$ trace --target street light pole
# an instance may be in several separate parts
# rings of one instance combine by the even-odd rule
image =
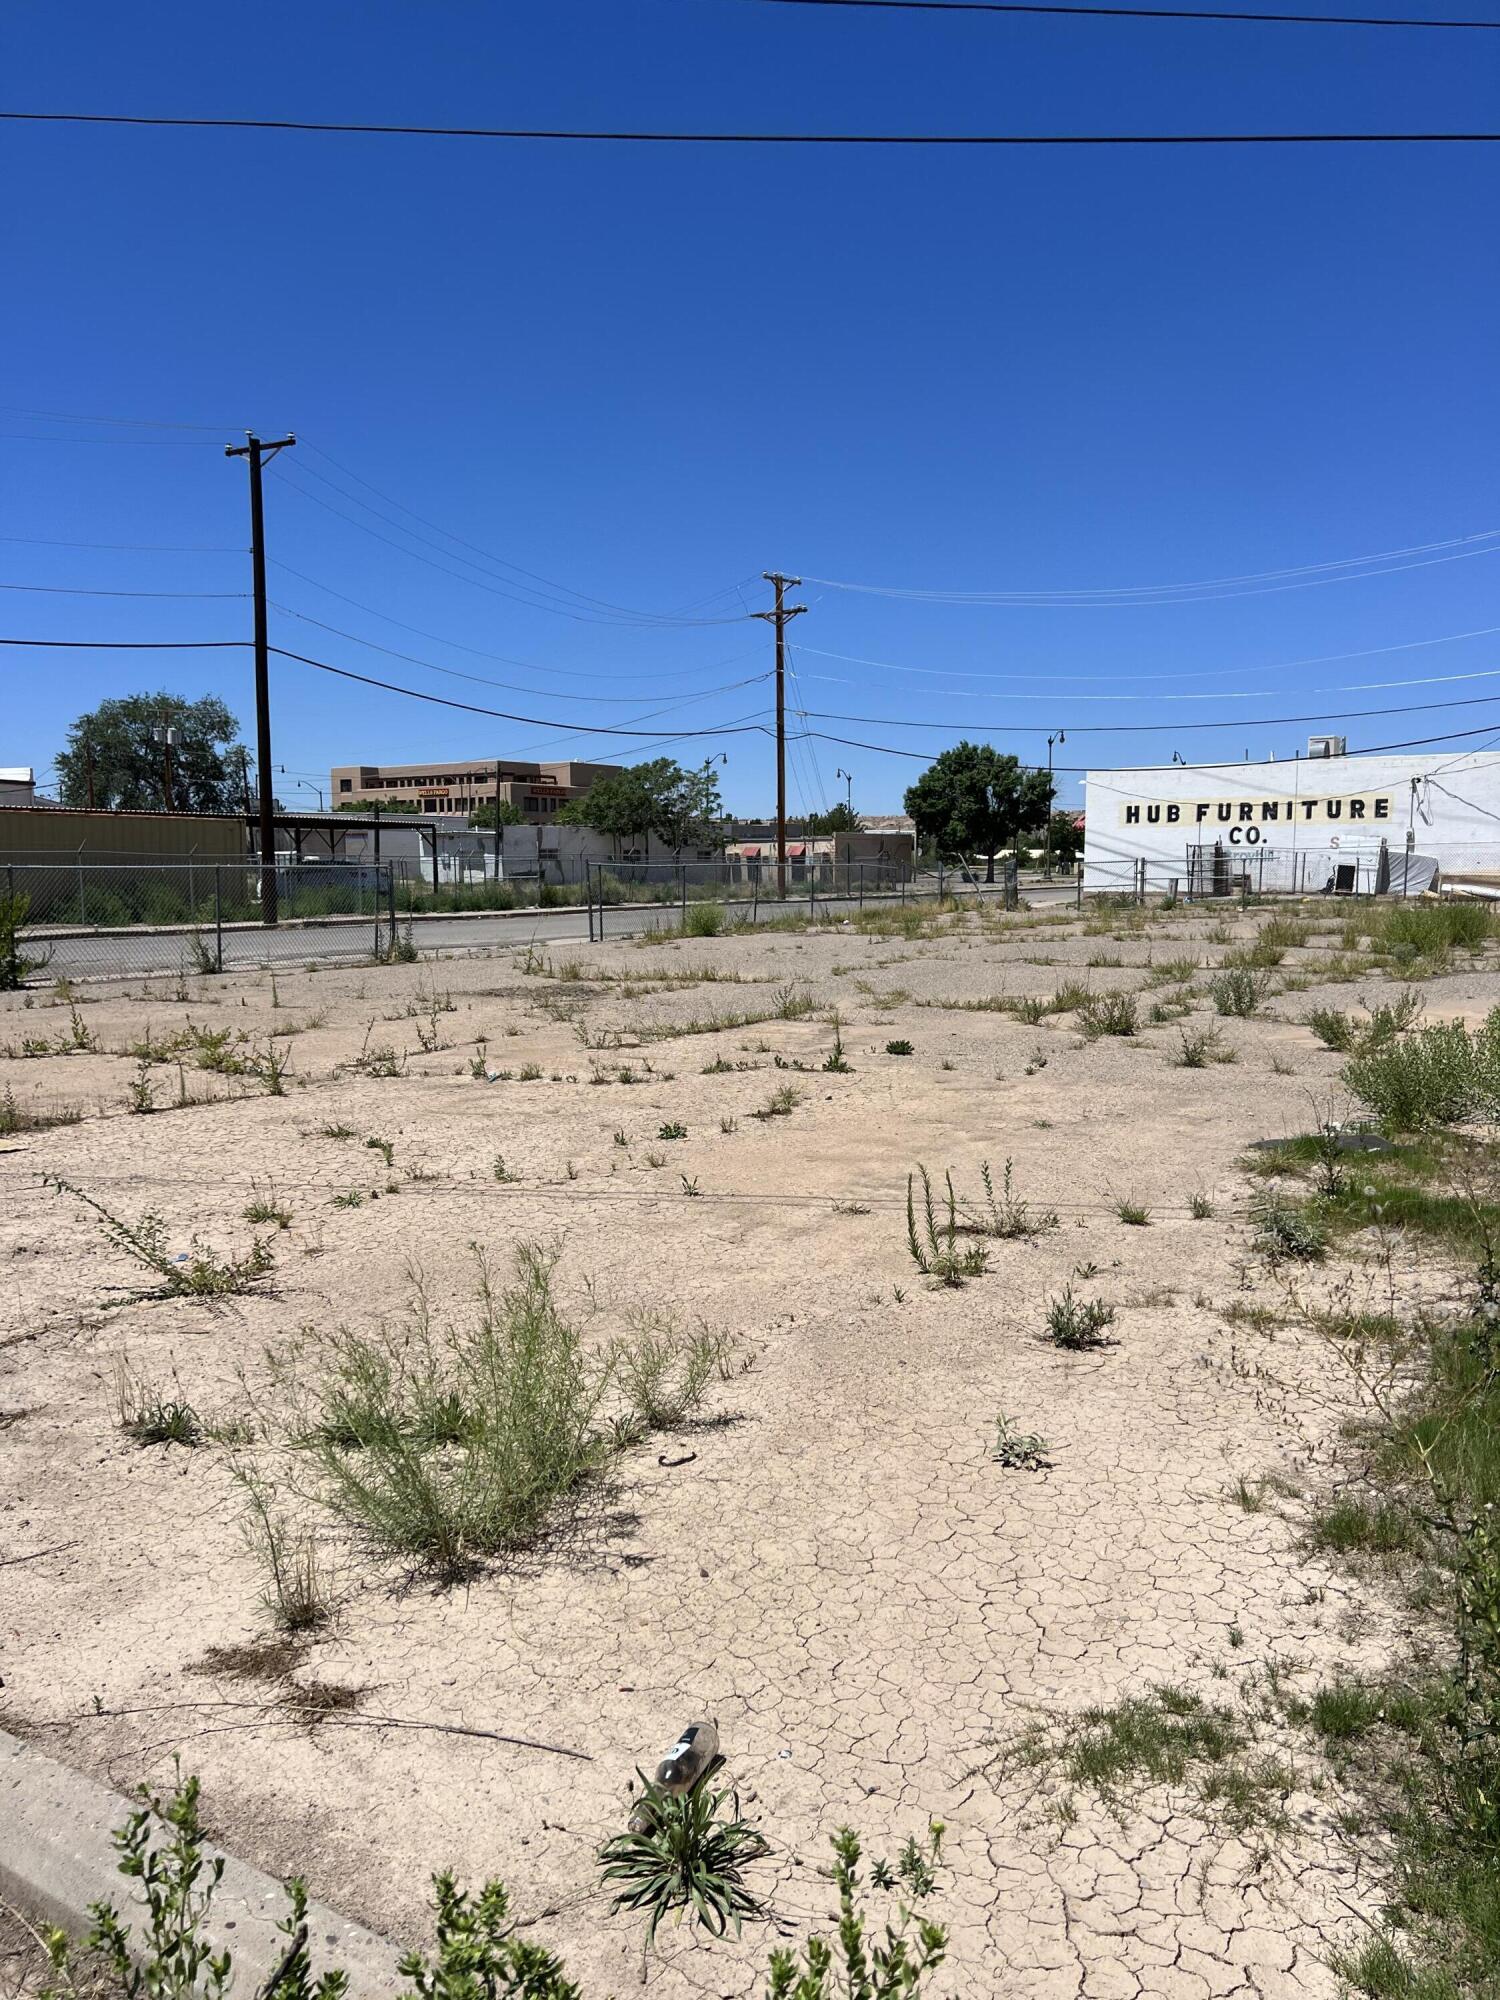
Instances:
[[[1053,743],[1066,743],[1065,730],[1060,729],[1047,737],[1049,790],[1045,842],[1045,878],[1050,882],[1053,877],[1052,859],[1053,765]]]

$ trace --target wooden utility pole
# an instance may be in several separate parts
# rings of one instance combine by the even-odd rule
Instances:
[[[777,771],[777,865],[778,897],[784,899],[786,894],[786,788],[785,755],[785,624],[789,619],[806,611],[807,606],[787,606],[784,601],[785,589],[799,586],[801,579],[774,572],[763,572],[764,579],[772,584],[775,595],[774,609],[751,614],[775,625],[775,692]]]
[[[245,456],[249,461],[254,632],[261,907],[262,923],[273,927],[277,921],[273,780],[269,702],[268,645],[262,480],[263,463],[297,442],[293,435],[268,443],[248,432],[246,446],[225,448],[225,456]]]

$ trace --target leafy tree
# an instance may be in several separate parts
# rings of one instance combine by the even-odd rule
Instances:
[[[166,806],[164,749],[152,732],[163,725],[178,731],[171,753],[171,803],[176,810],[206,813],[238,812],[244,809],[237,721],[223,702],[211,694],[195,701],[162,692],[110,698],[72,724],[57,760],[60,802],[70,807],[89,804],[91,768],[94,803],[99,807],[132,810],[161,810]]]
[[[1065,868],[1072,868],[1083,852],[1084,832],[1076,823],[1079,816],[1076,811],[1062,810],[1052,812],[1048,824],[1050,828],[1050,852],[1053,864]]]
[[[1052,798],[1052,784],[1046,772],[1024,770],[1015,756],[964,740],[940,754],[905,795],[905,808],[915,821],[920,839],[930,840],[945,859],[981,854],[987,858],[987,881],[994,881],[994,855],[1014,843],[1020,834],[1044,824]]]
[[[585,825],[611,837],[615,843],[652,834],[678,854],[685,845],[700,844],[715,835],[721,810],[717,774],[712,770],[685,771],[674,759],[662,757],[634,766],[596,782],[583,798],[572,801],[557,814],[559,823]]]
[[[524,813],[510,800],[501,800],[493,804],[480,806],[471,812],[468,823],[471,828],[493,830],[497,824],[502,827],[525,824]]]
[[[840,802],[826,812],[810,814],[806,821],[806,831],[811,835],[827,835],[839,833],[859,833],[865,831],[863,821],[846,803]]]
[[[421,803],[415,799],[401,798],[377,801],[357,800],[340,800],[334,809],[341,812],[370,814],[377,803],[381,814],[416,814],[422,811]]]

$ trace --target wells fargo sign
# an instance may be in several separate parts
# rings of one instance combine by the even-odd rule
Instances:
[[[1392,794],[1385,792],[1287,797],[1125,802],[1118,807],[1121,827],[1168,826],[1189,829],[1200,839],[1221,838],[1234,845],[1259,845],[1267,828],[1286,829],[1303,825],[1331,825],[1350,829],[1388,825],[1392,816]]]

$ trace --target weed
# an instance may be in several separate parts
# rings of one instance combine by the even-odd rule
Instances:
[[[0,991],[19,991],[32,973],[45,967],[51,954],[36,956],[22,950],[20,935],[30,911],[30,897],[24,893],[0,892]]]
[[[521,1176],[508,1169],[503,1153],[496,1153],[492,1163],[492,1177],[499,1184],[514,1184],[519,1183]]]
[[[1093,997],[1091,989],[1087,984],[1069,980],[1055,989],[1047,1011],[1055,1013],[1079,1011],[1088,1005]]]
[[[365,1148],[379,1153],[388,1168],[392,1168],[394,1164],[394,1142],[375,1136],[365,1138],[364,1144]]]
[[[1094,995],[1078,1010],[1078,1026],[1089,1040],[1104,1037],[1131,1037],[1137,1033],[1139,1023],[1136,996],[1128,991],[1113,991]]]
[[[58,1176],[46,1175],[43,1182],[61,1194],[71,1195],[93,1210],[109,1243],[151,1272],[159,1280],[162,1296],[216,1297],[242,1293],[274,1267],[274,1258],[267,1240],[254,1238],[249,1251],[240,1259],[223,1259],[193,1238],[188,1252],[174,1258],[166,1249],[164,1223],[149,1210],[133,1223],[116,1216],[95,1199]]]
[[[1075,1297],[1070,1283],[1060,1296],[1049,1301],[1046,1318],[1048,1337],[1058,1346],[1070,1351],[1089,1351],[1117,1344],[1105,1330],[1115,1322],[1116,1312],[1114,1307],[1099,1299],[1081,1300]]]
[[[1328,1232],[1323,1219],[1311,1205],[1295,1203],[1279,1193],[1274,1193],[1254,1208],[1256,1227],[1255,1245],[1273,1264],[1285,1260],[1315,1261],[1324,1258],[1328,1243]]]
[[[118,1426],[138,1445],[175,1444],[190,1448],[202,1443],[205,1430],[196,1410],[181,1394],[167,1395],[150,1379],[138,1373],[123,1356],[116,1363],[114,1375],[114,1396]]]
[[[1001,1413],[996,1416],[997,1438],[990,1454],[992,1459],[1008,1469],[1029,1470],[1045,1470],[1051,1466],[1049,1441],[1036,1434],[1022,1432],[1010,1418]]]
[[[631,1416],[643,1432],[675,1430],[698,1415],[714,1378],[726,1375],[731,1349],[729,1338],[702,1325],[692,1333],[682,1331],[670,1319],[643,1322],[632,1339],[618,1342],[614,1350],[614,1374]]]
[[[261,1602],[277,1627],[286,1632],[307,1632],[327,1623],[333,1612],[333,1586],[315,1536],[309,1530],[296,1528],[274,1508],[274,1494],[256,1475],[241,1470],[237,1475],[247,1501],[240,1528],[247,1546],[267,1576]]]
[[[907,1189],[907,1243],[913,1260],[924,1275],[932,1277],[936,1286],[958,1287],[969,1277],[981,1275],[987,1267],[988,1253],[982,1245],[972,1245],[961,1251],[956,1245],[960,1226],[951,1172],[945,1176],[947,1194],[946,1219],[939,1222],[930,1177],[924,1165],[918,1168],[923,1188],[922,1225],[919,1229],[914,1190],[916,1176],[909,1174]]]
[[[663,1917],[677,1909],[690,1916],[713,1936],[722,1936],[731,1923],[737,1931],[744,1917],[759,1915],[764,1905],[744,1884],[743,1869],[772,1850],[762,1834],[739,1816],[739,1797],[728,1790],[710,1790],[707,1771],[683,1796],[673,1796],[640,1773],[643,1795],[632,1815],[632,1830],[608,1839],[599,1850],[605,1884],[618,1883],[615,1907],[646,1914],[648,1948]]]
[[[1500,1008],[1496,1008],[1472,1034],[1459,1020],[1421,1028],[1400,1038],[1361,1046],[1344,1068],[1343,1082],[1396,1130],[1417,1130],[1430,1125],[1494,1119],[1500,1114]]]
[[[898,1038],[887,1042],[884,1052],[888,1055],[898,1057],[910,1056],[914,1053],[913,1046],[909,1040]]]
[[[802,1019],[812,1012],[814,1003],[811,995],[797,991],[795,985],[788,983],[772,990],[772,1018],[790,1021]]]
[[[253,1224],[273,1224],[279,1231],[288,1229],[293,1218],[291,1212],[280,1199],[274,1183],[270,1183],[263,1192],[252,1181],[252,1198],[243,1211],[244,1219]]]
[[[557,1249],[530,1241],[516,1248],[511,1284],[497,1289],[481,1256],[474,1314],[468,1324],[437,1332],[419,1292],[403,1333],[339,1334],[331,1343],[331,1371],[319,1391],[324,1421],[311,1440],[328,1503],[338,1515],[385,1548],[417,1557],[448,1578],[464,1574],[482,1558],[535,1542],[561,1506],[602,1463],[608,1447],[595,1422],[611,1375],[610,1363],[590,1357],[554,1295]]]
[[[720,1133],[726,1136],[732,1135],[738,1130],[737,1121],[733,1116],[723,1116],[720,1120]]]
[[[332,1204],[335,1208],[348,1210],[357,1209],[363,1206],[365,1197],[362,1190],[355,1188],[335,1193],[332,1198]]]
[[[74,1124],[81,1122],[82,1114],[75,1106],[56,1105],[46,1110],[19,1106],[8,1086],[0,1097],[0,1137]]]
[[[1204,1221],[1212,1218],[1215,1213],[1215,1205],[1207,1195],[1201,1192],[1196,1192],[1190,1197],[1189,1209],[1191,1218],[1196,1221]]]
[[[1224,1043],[1220,1031],[1211,1027],[1190,1032],[1186,1029],[1180,1030],[1181,1053],[1174,1059],[1178,1066],[1197,1069],[1205,1068],[1213,1064],[1226,1064],[1236,1061],[1236,1051]]]
[[[799,1103],[803,1102],[804,1092],[793,1085],[785,1084],[774,1091],[765,1104],[749,1113],[752,1117],[763,1122],[779,1117],[789,1116]]]
[[[1028,1239],[1058,1228],[1060,1224],[1057,1213],[1049,1209],[1033,1211],[1030,1205],[1016,1194],[1013,1185],[1013,1163],[1008,1158],[1004,1165],[1001,1190],[996,1196],[988,1161],[981,1163],[980,1176],[983,1192],[983,1209],[976,1210],[960,1203],[963,1229],[1004,1240]]]
[[[138,1063],[135,1075],[127,1085],[126,1109],[132,1115],[150,1115],[156,1108],[149,1064],[143,1060]]]
[[[1126,1199],[1120,1199],[1115,1202],[1115,1211],[1120,1222],[1130,1226],[1149,1226],[1150,1212],[1148,1207]]]
[[[1250,965],[1226,966],[1209,983],[1209,992],[1218,1013],[1227,1017],[1248,1018],[1257,1013],[1269,991],[1269,977],[1266,972]]]
[[[666,1156],[658,1151],[650,1150],[644,1154],[644,1163],[648,1168],[659,1169],[666,1165]]]
[[[688,1131],[685,1125],[678,1122],[666,1122],[659,1127],[657,1135],[660,1139],[670,1141],[682,1140],[688,1138]]]
[[[1357,1494],[1346,1494],[1331,1501],[1315,1515],[1308,1529],[1309,1545],[1323,1552],[1342,1555],[1367,1554],[1384,1557],[1410,1553],[1421,1545],[1421,1533],[1410,1511],[1399,1503],[1381,1499],[1369,1500]]]
[[[522,1065],[518,1071],[516,1080],[523,1083],[540,1080],[543,1074],[542,1070],[539,1065],[529,1062]]]
[[[822,1065],[823,1071],[831,1073],[851,1073],[852,1067],[845,1058],[841,1030],[841,1021],[836,1012],[831,1021],[834,1034],[833,1047]]]

